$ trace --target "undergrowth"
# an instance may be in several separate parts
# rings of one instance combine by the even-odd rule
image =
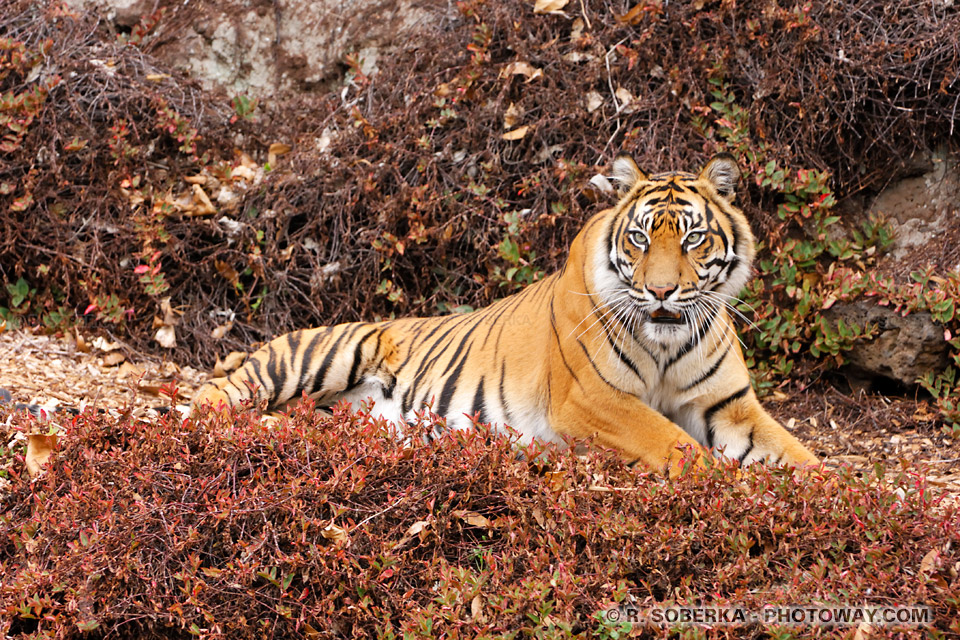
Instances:
[[[525,638],[608,637],[616,631],[599,614],[615,605],[693,604],[734,605],[759,610],[764,606],[828,604],[928,606],[934,614],[930,627],[875,628],[873,637],[946,637],[960,632],[956,612],[960,602],[960,535],[956,510],[935,502],[921,472],[878,466],[873,477],[830,480],[813,472],[797,480],[790,471],[753,466],[738,477],[721,464],[670,481],[626,467],[613,456],[595,450],[585,457],[544,445],[527,446],[483,429],[451,434],[431,444],[419,436],[438,425],[428,418],[414,428],[408,446],[400,446],[390,428],[365,410],[322,418],[307,403],[268,428],[249,413],[145,424],[87,413],[73,420],[47,472],[32,482],[15,469],[11,491],[0,498],[0,632],[14,638],[170,637],[450,637]],[[697,637],[793,637],[810,629],[748,626],[736,628],[699,628]]]

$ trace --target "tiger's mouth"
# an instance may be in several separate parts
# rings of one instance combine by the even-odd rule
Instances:
[[[650,312],[650,318],[653,323],[660,324],[666,324],[677,325],[684,324],[683,315],[679,312],[673,312],[662,308]]]

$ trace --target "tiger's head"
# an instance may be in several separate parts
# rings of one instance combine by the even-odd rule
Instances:
[[[648,340],[664,346],[685,342],[720,308],[731,302],[748,280],[754,255],[754,239],[744,214],[733,203],[740,170],[730,154],[719,154],[711,159],[698,174],[671,172],[649,176],[628,156],[618,156],[613,167],[613,179],[619,183],[622,198],[613,210],[608,233],[609,249],[606,282],[598,282],[609,305],[629,310],[632,323],[639,325]]]

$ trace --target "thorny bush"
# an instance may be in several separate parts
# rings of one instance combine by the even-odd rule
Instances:
[[[931,628],[874,629],[880,637],[942,637],[958,633],[960,538],[956,508],[935,504],[921,474],[878,466],[875,478],[844,477],[842,487],[812,472],[798,481],[790,471],[751,466],[740,478],[721,464],[671,481],[627,468],[611,454],[595,451],[585,456],[543,445],[527,447],[481,428],[427,442],[422,434],[443,424],[428,417],[413,428],[405,447],[368,411],[321,416],[306,402],[273,426],[265,427],[249,413],[143,424],[86,413],[74,419],[47,472],[32,482],[22,475],[0,502],[0,633],[13,638],[330,637],[610,637],[621,630],[601,621],[599,611],[629,601],[642,609],[656,603],[738,605],[753,609],[782,604],[913,604],[931,607],[935,618]],[[799,629],[750,627],[703,629],[701,637],[792,637]]]

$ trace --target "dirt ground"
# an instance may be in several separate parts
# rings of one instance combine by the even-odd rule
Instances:
[[[926,398],[882,395],[862,392],[845,393],[839,387],[844,385],[839,378],[834,382],[823,380],[804,388],[798,382],[763,399],[767,409],[831,467],[846,465],[861,474],[874,474],[874,462],[905,466],[918,477],[923,476],[933,489],[951,502],[960,500],[960,441],[943,434],[935,406]],[[121,344],[103,338],[87,339],[78,336],[56,337],[20,331],[0,333],[0,387],[9,390],[15,401],[53,406],[59,404],[110,409],[132,408],[136,414],[146,414],[148,409],[169,404],[169,399],[161,394],[162,386],[176,383],[182,401],[186,403],[208,374],[173,363],[136,354]],[[0,425],[0,445],[22,436],[12,431],[13,427]]]

